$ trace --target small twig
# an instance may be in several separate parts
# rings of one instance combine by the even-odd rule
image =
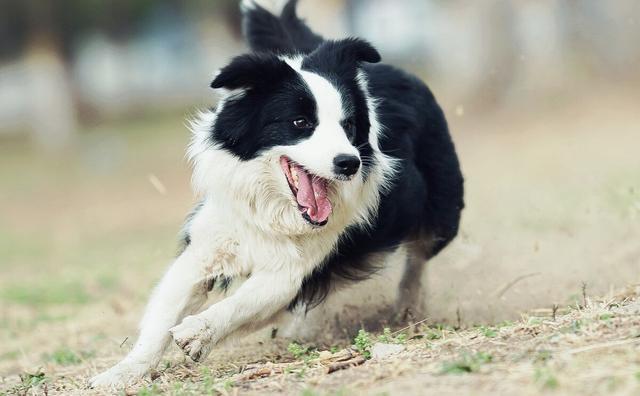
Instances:
[[[366,360],[363,356],[358,356],[354,358],[354,359],[346,361],[334,363],[328,366],[327,373],[329,374],[334,372],[363,364]]]
[[[461,316],[460,307],[458,306],[456,310],[457,327],[456,330],[462,329],[461,328]]]
[[[333,359],[338,362],[345,361],[350,359],[354,356],[350,349],[345,349],[333,355],[332,358]]]
[[[552,317],[553,321],[556,321],[556,315],[559,308],[559,305],[556,303],[554,303],[552,307]]]
[[[127,341],[129,337],[127,336],[122,342],[119,347],[122,348]]]
[[[396,331],[391,333],[391,336],[406,330],[412,327],[423,323],[430,319],[429,317],[425,318],[424,319],[417,322],[409,325]]]
[[[582,290],[583,302],[583,306],[586,307],[587,307],[587,299],[586,292],[587,284],[583,280],[581,290]]]
[[[282,368],[276,367],[262,367],[254,370],[245,376],[245,380],[251,380],[268,377],[275,374],[281,374],[284,372]]]
[[[565,352],[566,354],[571,355],[590,351],[595,350],[602,349],[631,344],[640,343],[640,338],[633,338],[629,339],[626,339],[613,341],[599,344],[591,345],[583,347],[570,350]]]
[[[602,305],[606,308],[605,309],[609,310],[618,304],[615,302],[616,298],[615,297],[611,297],[609,300],[605,300]]]
[[[512,287],[519,282],[525,279],[535,276],[541,275],[541,272],[534,272],[536,273],[531,273],[522,275],[517,277],[508,283],[500,289],[498,291],[496,294],[497,297],[500,298]]]

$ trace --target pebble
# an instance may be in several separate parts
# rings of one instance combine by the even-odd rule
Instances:
[[[371,357],[374,359],[383,359],[391,355],[396,354],[400,352],[405,350],[405,346],[400,344],[395,344],[375,343],[371,349]]]

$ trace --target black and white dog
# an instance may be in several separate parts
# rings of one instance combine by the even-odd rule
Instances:
[[[398,305],[406,309],[417,303],[409,291],[419,285],[423,263],[444,248],[457,234],[463,202],[463,179],[444,115],[429,89],[420,80],[393,67],[379,64],[380,54],[366,41],[354,38],[329,42],[311,31],[296,15],[296,0],[288,1],[279,12],[270,12],[261,0],[242,1],[245,34],[253,53],[239,56],[217,74],[211,86],[223,93],[219,104],[193,123],[193,140],[188,152],[194,167],[193,184],[202,199],[188,219],[184,229],[184,249],[155,289],[143,318],[138,341],[123,361],[91,380],[91,386],[120,386],[136,381],[157,364],[171,339],[193,360],[204,359],[215,344],[234,333],[250,331],[270,323],[279,314],[299,306],[310,309],[322,302],[335,288],[336,280],[344,283],[366,279],[380,268],[380,260],[369,260],[372,256],[390,255],[400,247],[409,252]],[[239,284],[236,290],[199,313],[211,289],[225,290],[232,280]]]

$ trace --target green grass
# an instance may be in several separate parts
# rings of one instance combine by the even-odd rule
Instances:
[[[177,222],[175,226],[167,225],[142,232],[130,229],[112,233],[83,237],[77,243],[82,245],[82,250],[72,247],[63,251],[41,244],[46,251],[47,260],[24,255],[20,256],[0,250],[0,262],[13,261],[13,269],[5,272],[0,283],[0,303],[14,304],[31,307],[44,308],[52,306],[77,306],[93,302],[98,295],[102,300],[106,294],[112,293],[127,282],[123,281],[124,267],[146,273],[151,266],[169,262],[175,250],[173,243],[178,227]],[[140,295],[145,297],[149,290],[142,289]],[[149,287],[155,279],[148,279]],[[158,272],[153,275],[160,276],[162,272]],[[34,241],[41,237],[33,236]]]
[[[357,351],[361,353],[366,359],[371,359],[371,354],[370,350],[373,344],[370,334],[363,329],[360,329],[357,335],[354,340],[354,344]]]
[[[5,360],[13,360],[15,359],[20,355],[20,351],[16,350],[12,350],[12,351],[5,352],[1,354],[0,355],[0,361]]]
[[[541,325],[543,322],[541,318],[536,317],[532,317],[527,320],[527,324],[533,326]]]
[[[54,314],[47,312],[41,308],[36,307],[34,311],[35,316],[28,318],[16,318],[10,317],[5,320],[0,321],[0,329],[9,331],[14,333],[34,330],[38,325],[47,324],[65,321],[69,319],[70,315]]]
[[[191,395],[203,395],[234,394],[235,383],[231,380],[227,378],[216,378],[216,373],[207,367],[201,367],[199,377],[195,377],[191,380],[179,381],[172,381],[170,389],[159,389],[156,385],[144,389],[138,395],[152,396],[159,395],[184,396]]]
[[[546,367],[537,367],[534,373],[534,382],[542,388],[549,389],[554,389],[558,387],[559,383],[558,379],[552,372],[550,368]]]
[[[465,353],[461,355],[459,359],[444,363],[440,372],[442,374],[465,374],[478,372],[483,365],[493,362],[493,357],[491,354],[484,352],[478,352],[474,354]]]
[[[350,393],[346,390],[347,389],[341,388],[335,391],[326,392],[322,392],[312,388],[306,388],[301,391],[300,396],[346,396]]]
[[[215,380],[214,376],[211,370],[207,367],[202,367],[200,371],[201,377],[201,386],[206,393],[210,393],[213,392],[213,388]]]
[[[33,390],[43,384],[49,380],[46,376],[44,372],[39,370],[34,373],[27,373],[27,372],[20,374],[20,384],[9,390],[8,394],[22,395],[33,394],[41,394]]]
[[[231,390],[231,389],[235,387],[235,383],[234,381],[229,379],[226,379],[222,381],[222,387],[228,394]]]
[[[610,313],[604,313],[600,315],[599,315],[598,319],[602,321],[610,321],[613,317],[614,319],[614,314]]]
[[[585,324],[583,320],[579,319],[576,320],[572,321],[572,323],[571,324],[560,329],[561,334],[562,333],[572,333],[577,334],[581,332],[584,325]]]
[[[481,326],[480,325],[479,330],[485,337],[490,338],[494,338],[498,336],[498,332],[495,328],[491,327]]]
[[[84,304],[90,301],[89,295],[82,284],[78,282],[51,281],[50,282],[35,284],[31,283],[25,284],[17,284],[6,286],[0,293],[0,299],[4,300],[8,302],[34,306],[41,306],[47,304]]]
[[[75,365],[81,363],[83,359],[81,355],[73,351],[67,347],[63,347],[58,349],[49,355],[46,356],[47,360],[51,361],[59,365],[66,366]]]
[[[301,345],[297,343],[293,342],[288,345],[287,350],[292,354],[295,359],[300,360],[307,362],[318,357],[319,355],[316,349],[311,347]]]
[[[141,389],[137,392],[137,396],[156,396],[164,394],[156,384],[151,385],[153,386],[143,388]]]
[[[437,323],[425,328],[427,329],[424,332],[424,338],[431,341],[440,339],[444,337],[446,332],[455,330],[449,325],[441,323]]]
[[[548,361],[552,358],[552,352],[548,350],[540,350],[535,356],[534,358],[534,362],[539,363],[544,363]]]
[[[431,341],[436,340],[443,338],[444,334],[443,330],[436,328],[429,328],[425,331],[425,335],[424,335],[426,339]]]
[[[378,336],[378,341],[382,343],[391,344],[406,344],[407,338],[407,334],[403,333],[396,334],[391,332],[390,328],[384,328],[383,332],[384,333]]]

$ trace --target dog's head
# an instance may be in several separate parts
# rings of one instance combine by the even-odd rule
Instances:
[[[211,84],[213,88],[225,90],[226,95],[216,111],[215,118],[210,129],[210,137],[217,149],[225,151],[244,163],[256,161],[262,165],[260,186],[269,190],[269,199],[274,199],[273,190],[277,190],[290,210],[294,210],[299,221],[309,229],[323,226],[330,221],[337,200],[346,195],[340,192],[356,182],[362,184],[370,167],[375,166],[370,130],[371,123],[366,84],[359,71],[363,62],[374,63],[380,61],[380,55],[369,43],[358,39],[325,42],[311,54],[288,57],[271,54],[250,54],[239,56],[219,72]],[[377,139],[373,146],[377,148]]]

